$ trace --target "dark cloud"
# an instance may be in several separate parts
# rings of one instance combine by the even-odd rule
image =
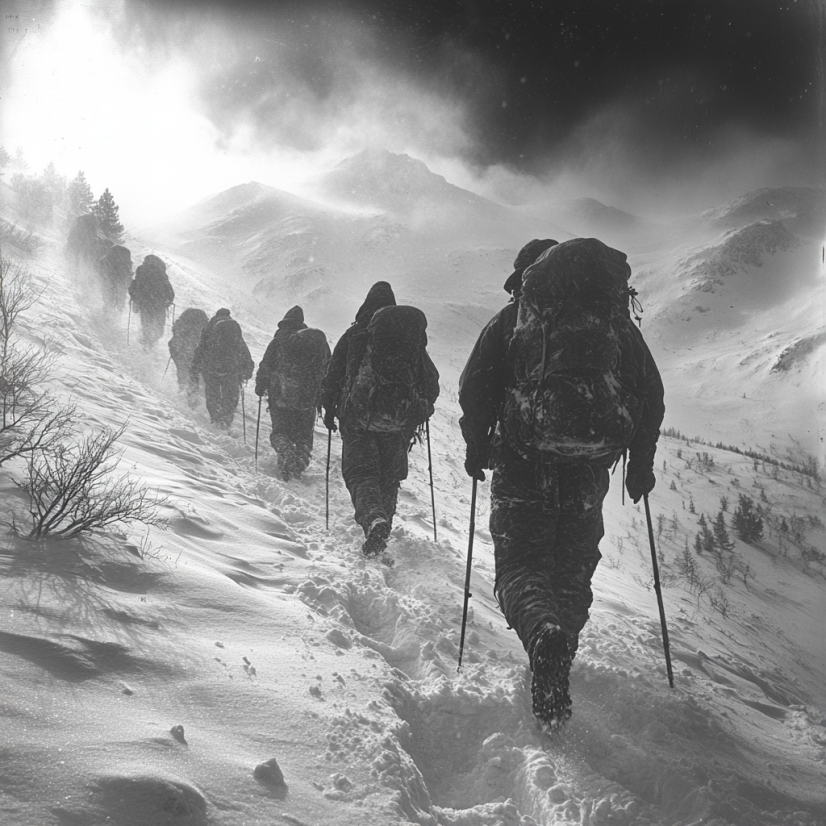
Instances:
[[[500,163],[522,172],[537,173],[563,157],[567,162],[589,149],[596,132],[625,145],[625,157],[651,169],[693,164],[730,148],[732,130],[793,144],[802,160],[815,160],[821,132],[823,7],[814,0],[591,0],[519,1],[487,0],[341,1],[168,3],[141,2],[129,7],[122,31],[145,48],[199,51],[206,56],[201,92],[206,113],[227,133],[243,119],[264,142],[278,141],[301,148],[323,144],[329,124],[350,114],[353,106],[379,80],[437,95],[461,108],[462,127],[471,139],[461,149],[462,159],[479,167]],[[211,40],[203,34],[209,27],[221,36]]]

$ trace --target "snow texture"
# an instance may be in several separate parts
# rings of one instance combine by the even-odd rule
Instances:
[[[167,262],[178,309],[231,307],[258,362],[283,312],[299,298],[309,325],[323,327],[334,344],[377,275],[391,282],[399,300],[426,311],[431,353],[442,375],[442,391],[431,426],[437,525],[432,518],[426,449],[416,446],[388,548],[394,567],[366,560],[339,469],[340,440],[333,436],[328,531],[325,527],[325,430],[317,426],[315,456],[301,480],[278,481],[265,416],[255,465],[256,408],[251,392],[229,433],[212,427],[201,402],[193,410],[179,394],[162,345],[147,353],[126,343],[127,317],[105,313],[94,280],[71,278],[60,253],[61,233],[44,229],[45,249],[24,261],[44,294],[20,322],[20,333],[57,356],[49,391],[76,402],[88,430],[127,423],[121,467],[166,497],[167,530],[134,526],[66,541],[26,542],[5,526],[0,536],[0,658],[4,739],[0,755],[0,821],[11,826],[126,826],[291,824],[295,826],[530,826],[550,824],[661,826],[811,826],[826,823],[826,730],[823,483],[795,468],[818,447],[823,398],[823,347],[796,351],[787,369],[771,371],[784,351],[823,329],[820,243],[761,213],[722,229],[708,216],[664,235],[658,248],[626,238],[633,279],[646,308],[642,328],[662,369],[668,394],[666,424],[705,440],[661,439],[652,502],[675,680],[668,688],[644,513],[623,499],[617,473],[605,506],[606,534],[594,583],[595,601],[571,675],[573,717],[564,729],[548,737],[532,718],[527,658],[500,614],[492,593],[493,559],[485,484],[480,487],[464,666],[457,674],[470,496],[457,420],[457,375],[481,327],[507,298],[501,288],[520,244],[556,229],[468,240],[450,205],[438,233],[391,209],[353,215],[250,184],[225,192],[183,217],[175,232],[127,239],[134,261],[153,251]],[[712,521],[727,497],[727,525],[741,493],[765,508],[764,539],[719,553],[694,553],[699,517]],[[0,497],[5,524],[27,522],[27,501],[17,485],[22,463],[0,466]],[[731,222],[745,213],[732,205],[717,212]],[[17,220],[2,183],[5,220]],[[719,441],[754,454],[713,447]]]

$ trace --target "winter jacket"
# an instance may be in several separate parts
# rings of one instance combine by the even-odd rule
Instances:
[[[172,337],[168,343],[170,355],[175,362],[183,361],[188,365],[193,358],[194,352],[200,341],[201,334],[209,319],[203,310],[196,308],[187,308],[175,321],[172,327]]]
[[[175,294],[166,272],[166,267],[163,261],[156,256],[151,254],[146,256],[143,263],[136,269],[135,276],[129,287],[129,295],[134,304],[137,311],[141,312],[145,309],[151,313],[166,309],[174,302]]]
[[[256,378],[256,394],[260,396],[267,392],[271,411],[275,407],[287,407],[297,409],[316,409],[320,407],[321,382],[330,359],[330,350],[325,336],[321,330],[308,328],[304,321],[301,307],[295,306],[285,314],[260,363]]]
[[[278,328],[267,348],[259,366],[256,376],[255,393],[260,396],[268,393],[273,385],[276,372],[284,357],[284,348],[285,340],[291,337],[300,330],[307,329],[304,319],[303,311],[300,306],[295,306],[289,310],[278,324]]]
[[[480,467],[487,467],[491,443],[494,433],[518,453],[524,455],[523,451],[509,439],[500,422],[506,389],[514,386],[515,380],[508,356],[508,349],[517,321],[518,301],[513,301],[497,314],[481,332],[460,378],[459,402],[463,412],[460,425],[468,450],[468,456],[478,460]],[[664,415],[663,386],[656,364],[638,328],[628,319],[624,320],[620,336],[620,380],[632,388],[643,401],[638,427],[629,447],[629,472],[652,468],[661,423]]]
[[[191,371],[194,380],[200,373],[207,377],[232,377],[240,383],[252,377],[254,364],[248,348],[243,338],[240,326],[234,319],[230,318],[230,310],[221,308],[203,329],[199,343],[194,353]]]
[[[132,277],[132,263],[130,250],[121,245],[113,245],[100,260],[98,266],[100,274],[107,280],[112,287],[126,288]]]
[[[369,290],[364,302],[358,311],[354,322],[344,333],[334,348],[327,372],[322,382],[322,393],[321,402],[328,414],[336,415],[341,406],[347,389],[350,385],[360,364],[367,341],[367,327],[374,313],[380,308],[396,305],[395,297],[389,283],[381,281],[374,284]]]

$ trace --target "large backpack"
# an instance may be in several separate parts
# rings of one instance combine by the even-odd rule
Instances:
[[[208,321],[208,316],[201,308],[186,308],[174,322],[172,326],[172,337],[169,343],[169,348],[174,357],[179,355],[191,360],[192,355],[200,340],[201,334]]]
[[[394,305],[376,310],[366,329],[366,342],[360,362],[353,378],[341,416],[348,428],[378,432],[411,432],[433,414],[433,405],[427,394],[425,370],[428,357],[426,351],[426,318],[423,312],[415,307]]]
[[[293,333],[286,337],[281,350],[281,357],[272,376],[270,392],[270,404],[298,409],[313,408],[318,406],[320,398],[320,388],[330,356],[330,349],[325,335],[320,329],[307,328]]]
[[[621,341],[630,322],[628,309],[631,292],[627,282],[630,274],[625,255],[592,238],[577,238],[550,248],[524,273],[516,326],[507,352],[516,382],[507,392],[502,419],[505,436],[527,451],[549,455],[565,462],[609,462],[616,459],[630,443],[639,420],[641,400],[622,379]]]
[[[236,321],[228,316],[223,316],[213,320],[205,329],[206,339],[206,345],[204,355],[205,364],[213,374],[226,376],[239,374],[241,367],[241,362],[243,358],[243,338],[240,326]]]

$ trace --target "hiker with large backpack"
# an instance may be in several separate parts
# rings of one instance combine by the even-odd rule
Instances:
[[[129,294],[133,309],[141,317],[141,338],[144,349],[150,349],[163,335],[167,311],[174,301],[175,294],[168,277],[165,263],[157,256],[150,254],[144,257],[143,263],[137,267],[134,278],[129,286]]]
[[[101,286],[105,307],[116,313],[122,312],[132,277],[132,263],[130,250],[122,245],[113,245],[98,262],[98,270],[101,280]]]
[[[212,423],[228,429],[231,424],[237,407],[242,384],[252,377],[254,364],[238,323],[230,317],[230,309],[220,308],[203,329],[200,339],[193,356],[191,371],[192,380],[197,383],[201,374],[204,379],[206,406]]]
[[[278,324],[278,328],[261,361],[256,376],[255,392],[259,397],[268,396],[268,406],[272,423],[270,442],[278,457],[278,474],[283,481],[299,476],[308,467],[313,447],[315,421],[321,406],[321,382],[326,372],[331,355],[325,334],[321,330],[306,327],[302,307],[296,306],[289,310]]]
[[[168,343],[170,358],[175,363],[178,387],[181,392],[185,393],[190,406],[194,407],[198,392],[198,384],[197,379],[193,380],[192,367],[195,351],[200,341],[201,334],[208,322],[208,316],[202,309],[190,307],[184,310],[172,324],[172,336]]]
[[[592,238],[577,238],[563,243],[534,241],[521,251],[507,285],[515,298],[484,327],[461,376],[459,400],[463,413],[460,424],[467,447],[465,470],[476,481],[485,481],[484,468],[492,468],[490,529],[495,549],[495,593],[509,625],[515,629],[530,659],[533,711],[541,723],[552,728],[570,718],[569,672],[592,600],[591,579],[600,558],[599,543],[603,535],[602,503],[609,486],[609,468],[628,453],[626,488],[635,504],[655,486],[653,466],[660,425],[664,416],[663,388],[657,368],[639,330],[630,319],[629,304],[635,292],[628,285],[630,270],[624,254]]]
[[[396,509],[399,486],[408,474],[408,455],[417,431],[429,418],[439,392],[439,374],[427,353],[426,318],[419,309],[409,306],[397,306],[391,286],[386,282],[377,282],[370,289],[352,324],[337,343],[322,385],[322,399],[325,426],[335,432],[337,417],[342,435],[342,474],[353,503],[356,522],[362,527],[365,537],[362,549],[365,556],[377,556],[385,550]]]

